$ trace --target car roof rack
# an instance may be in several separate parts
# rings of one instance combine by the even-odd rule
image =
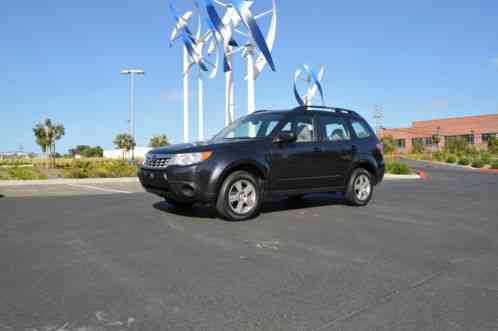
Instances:
[[[308,106],[300,106],[293,109],[293,111],[306,111],[311,110],[328,111],[350,115],[356,116],[360,116],[356,112],[348,109],[346,109],[334,107],[320,106],[310,105]]]

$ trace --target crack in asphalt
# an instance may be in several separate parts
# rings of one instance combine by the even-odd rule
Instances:
[[[428,284],[443,275],[450,272],[451,267],[459,262],[448,261],[447,263],[443,265],[440,271],[432,273],[426,277],[412,283],[406,287],[394,290],[381,297],[377,301],[363,306],[346,314],[345,314],[330,321],[317,328],[312,329],[308,331],[320,331],[331,327],[340,322],[345,322],[375,308],[377,308],[390,302],[396,297],[409,292]],[[478,259],[489,253],[491,253],[492,249],[485,251],[473,258],[466,260],[467,261],[473,261]]]

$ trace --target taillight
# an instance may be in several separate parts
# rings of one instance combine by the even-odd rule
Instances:
[[[384,145],[382,143],[378,143],[377,145],[376,143],[376,147],[377,149],[381,154],[382,156],[384,153]]]

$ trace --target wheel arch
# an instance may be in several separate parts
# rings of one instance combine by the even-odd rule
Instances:
[[[264,182],[266,181],[268,177],[269,171],[268,167],[263,165],[258,162],[251,160],[240,160],[242,161],[235,162],[226,167],[218,178],[216,185],[216,192],[220,192],[219,191],[225,180],[230,174],[236,171],[246,171],[253,174]],[[265,185],[262,185],[263,190]]]
[[[364,169],[370,173],[375,184],[379,183],[378,182],[378,166],[376,161],[370,158],[361,158],[354,162],[352,166],[348,175],[348,180],[356,169],[360,168]]]

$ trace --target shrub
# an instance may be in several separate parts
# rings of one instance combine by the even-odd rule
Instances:
[[[63,176],[67,178],[109,178],[132,177],[137,175],[137,168],[136,164],[121,160],[117,161],[92,162],[88,161],[74,161],[74,167],[64,170]]]
[[[498,137],[491,137],[488,141],[488,148],[489,152],[493,153],[494,154],[498,154]]]
[[[491,168],[494,169],[498,169],[498,160],[496,160],[491,163]]]
[[[412,172],[410,168],[405,164],[397,162],[392,162],[394,163],[387,163],[386,166],[386,172],[392,174],[399,174],[404,175],[411,174]]]
[[[442,152],[438,151],[433,154],[433,159],[437,161],[443,161],[444,159],[444,154]]]
[[[476,168],[480,168],[484,167],[485,163],[481,160],[479,159],[472,161],[472,167]]]
[[[32,180],[47,179],[47,177],[39,172],[38,170],[34,168],[22,167],[13,167],[9,169],[8,168],[8,173],[7,175],[8,179],[19,180]]]
[[[464,158],[459,159],[458,164],[461,165],[466,166],[470,164],[471,162],[472,161],[468,158],[466,157],[462,157]]]
[[[488,152],[482,151],[480,157],[482,161],[486,164],[491,164],[492,160],[491,154]]]
[[[452,164],[456,163],[456,157],[452,155],[448,156],[446,159],[446,163],[452,163]]]

